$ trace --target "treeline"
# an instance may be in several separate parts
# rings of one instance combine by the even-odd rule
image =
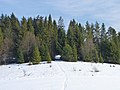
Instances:
[[[103,22],[101,26],[97,21],[95,24],[91,24],[87,21],[84,27],[82,24],[76,22],[74,19],[70,21],[67,32],[65,29],[64,23],[62,17],[60,17],[58,21],[52,19],[51,14],[47,17],[38,16],[34,18],[30,17],[27,20],[24,16],[20,21],[13,13],[9,16],[5,15],[2,14],[0,18],[0,64],[19,63],[31,62],[34,64],[36,64],[42,61],[46,61],[49,63],[53,60],[54,60],[55,55],[61,55],[62,57],[61,59],[65,61],[69,61],[73,62],[80,61],[95,62],[99,62],[104,63],[104,62],[120,64],[120,32],[117,33],[115,29],[111,27],[109,27],[106,31],[105,25]]]

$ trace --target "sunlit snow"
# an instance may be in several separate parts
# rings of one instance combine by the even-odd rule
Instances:
[[[0,66],[0,90],[120,90],[120,67],[119,65],[107,64],[85,63],[87,62],[72,62],[54,61],[50,64],[48,64],[44,62],[41,64],[37,65],[33,65],[29,66],[26,62],[26,64],[20,64],[4,65]]]

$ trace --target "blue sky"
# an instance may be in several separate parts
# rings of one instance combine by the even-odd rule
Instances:
[[[84,25],[86,21],[89,21],[90,23],[98,21],[100,23],[104,22],[107,26],[107,27],[110,26],[114,27],[117,31],[120,31],[120,0],[0,0],[0,14],[6,14],[10,15],[12,12],[20,19],[23,17],[21,16],[25,16],[26,18],[31,16],[34,17],[38,15],[44,16],[48,16],[50,13],[54,19],[58,20],[60,15],[61,16],[62,16],[64,20],[66,27],[66,29],[69,22],[69,20],[73,19],[73,18],[78,22],[82,23]]]

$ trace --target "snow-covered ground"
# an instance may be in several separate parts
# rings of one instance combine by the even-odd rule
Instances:
[[[65,62],[55,61],[50,64],[46,64],[44,63],[37,65],[33,65],[29,66],[28,64],[20,64],[4,65],[0,66],[0,90],[120,90],[120,67],[119,65],[107,64],[100,64],[81,62]]]

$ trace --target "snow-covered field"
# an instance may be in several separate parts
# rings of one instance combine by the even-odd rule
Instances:
[[[41,64],[37,65],[33,65],[29,66],[28,64],[20,64],[4,65],[0,66],[0,90],[120,90],[120,67],[119,65],[107,64],[100,64],[81,62],[65,62],[55,61],[50,64],[45,64],[44,62]]]

